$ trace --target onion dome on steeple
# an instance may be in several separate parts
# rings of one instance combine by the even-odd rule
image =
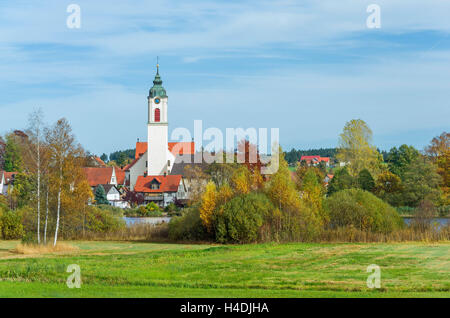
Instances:
[[[162,81],[160,76],[159,73],[159,64],[157,64],[157,72],[153,81],[153,86],[150,90],[149,93],[149,97],[152,98],[157,97],[155,96],[163,97],[167,97],[166,92],[166,91],[162,85]]]

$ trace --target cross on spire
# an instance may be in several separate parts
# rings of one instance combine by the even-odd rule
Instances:
[[[156,63],[157,69],[157,74],[159,74],[159,56],[157,56],[157,65]]]

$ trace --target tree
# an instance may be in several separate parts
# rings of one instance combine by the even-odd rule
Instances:
[[[202,196],[201,201],[201,205],[199,210],[200,212],[200,217],[204,225],[210,233],[212,229],[212,222],[214,211],[217,205],[217,191],[215,183],[211,181],[209,181]]]
[[[50,182],[56,189],[57,200],[56,213],[56,225],[53,245],[56,245],[57,241],[60,224],[61,210],[61,198],[62,192],[70,190],[73,186],[73,178],[70,174],[72,165],[76,163],[76,158],[84,158],[84,153],[80,145],[75,144],[75,138],[73,134],[70,125],[66,119],[62,118],[57,121],[51,128],[46,129],[45,135],[46,141],[48,145],[50,158]]]
[[[404,188],[402,196],[404,204],[408,206],[415,207],[423,200],[427,199],[434,203],[438,203],[441,195],[439,185],[441,181],[441,177],[437,172],[436,166],[429,162],[426,157],[421,156],[409,165],[407,167],[404,174],[403,181]]]
[[[327,198],[326,202],[327,210],[329,214],[331,227],[335,228],[352,226],[361,231],[367,231],[388,233],[402,226],[403,221],[394,208],[369,192],[359,189],[347,189],[336,193]]]
[[[410,164],[420,156],[420,152],[413,147],[414,146],[409,146],[403,143],[398,149],[395,147],[392,148],[387,155],[386,161],[388,164],[389,170],[393,173],[403,178],[404,173],[408,165]]]
[[[236,194],[245,194],[249,193],[252,189],[252,177],[250,172],[247,168],[247,167],[243,165],[236,168],[234,172],[231,179],[231,184],[233,189]]]
[[[444,132],[440,136],[433,138],[430,145],[425,149],[426,153],[430,158],[433,163],[437,166],[437,172],[441,177],[441,183],[440,185],[443,192],[443,205],[450,205],[450,133]]]
[[[358,184],[360,188],[366,191],[373,192],[375,187],[375,182],[371,174],[370,174],[369,170],[365,169],[362,169],[358,175]]]
[[[334,193],[345,189],[349,189],[353,187],[354,186],[354,182],[353,178],[349,173],[347,169],[347,167],[342,167],[344,168],[339,169],[335,172],[334,176],[329,183],[328,188],[328,195],[330,195]]]
[[[253,193],[243,194],[235,197],[225,204],[223,211],[217,218],[217,224],[216,239],[220,242],[229,242],[244,243],[253,242],[258,239],[260,230],[263,225],[268,219],[273,209],[273,207],[269,199],[262,193]]]
[[[389,171],[385,171],[379,175],[376,181],[375,190],[375,194],[380,198],[394,206],[398,206],[402,205],[402,201],[401,196],[403,190],[403,186],[400,177],[393,173]]]
[[[106,162],[108,159],[108,155],[104,153],[100,156],[100,159],[104,162]]]
[[[124,152],[120,152],[116,160],[115,160],[117,165],[120,166],[121,166],[125,165],[128,158],[126,154]]]
[[[28,139],[30,147],[29,148],[29,152],[32,163],[30,165],[30,170],[34,172],[37,180],[36,185],[36,189],[37,223],[37,240],[40,245],[40,221],[41,215],[40,211],[41,205],[41,183],[42,161],[42,151],[41,151],[43,123],[43,115],[42,108],[33,112],[29,117],[29,126],[28,133],[29,139]]]
[[[376,147],[372,145],[372,131],[364,121],[359,119],[354,119],[349,122],[347,122],[339,139],[339,146],[337,155],[337,159],[341,162],[349,163],[348,169],[351,176],[356,177],[361,170],[367,168],[371,174],[377,176],[380,171],[380,166],[382,162],[381,154],[377,151]]]
[[[97,204],[109,204],[108,200],[107,199],[105,190],[103,186],[102,185],[98,185],[95,192],[95,200]]]
[[[20,172],[23,164],[22,156],[21,155],[19,145],[17,142],[14,134],[8,134],[6,137],[6,143],[5,150],[4,163],[5,171],[10,172]]]

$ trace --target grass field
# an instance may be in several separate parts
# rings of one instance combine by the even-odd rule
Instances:
[[[163,244],[132,242],[70,242],[80,249],[75,252],[34,256],[13,254],[11,251],[19,242],[0,241],[0,297],[450,297],[450,243],[429,244],[425,243],[321,244],[313,243],[240,245],[230,246]],[[78,264],[81,269],[82,285],[80,289],[69,289],[66,285],[67,274],[66,269],[69,264]],[[368,274],[365,269],[371,264],[378,264],[381,269],[381,289],[371,290],[365,285]]]

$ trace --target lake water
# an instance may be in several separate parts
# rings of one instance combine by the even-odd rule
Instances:
[[[170,221],[171,217],[124,217],[127,226],[130,226],[136,224],[152,224],[154,225],[163,223],[167,223]]]
[[[433,218],[432,222],[430,223],[436,223],[440,226],[439,227],[448,225],[450,221],[450,218]],[[414,218],[408,217],[403,217],[404,220],[406,224],[410,224],[411,222]]]

